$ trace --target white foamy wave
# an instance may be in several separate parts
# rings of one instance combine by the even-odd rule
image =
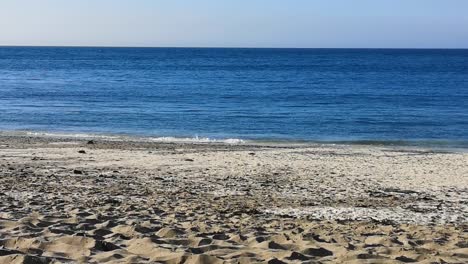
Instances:
[[[203,137],[184,138],[170,137],[159,137],[155,138],[150,138],[151,141],[162,142],[166,142],[187,143],[215,143],[236,144],[241,144],[245,143],[245,141],[241,139],[230,138],[228,139],[214,139]]]
[[[232,138],[222,139],[215,139],[204,137],[199,137],[197,136],[192,138],[188,137],[184,138],[180,137],[146,137],[124,136],[100,135],[96,134],[76,133],[58,133],[36,132],[26,132],[26,135],[30,136],[39,137],[69,138],[84,139],[99,139],[117,141],[144,141],[148,142],[183,143],[213,143],[236,144],[242,144],[246,142],[241,139]]]

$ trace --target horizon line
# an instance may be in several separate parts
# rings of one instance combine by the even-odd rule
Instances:
[[[126,46],[98,45],[1,45],[0,43],[0,48],[11,47],[13,48],[17,47],[19,48],[23,47],[25,48],[29,47],[54,48],[137,48],[160,49],[168,48],[181,49],[353,49],[357,49],[380,50],[378,49],[395,50],[467,50],[468,47],[464,48],[442,47],[429,47],[431,48],[424,47],[420,48],[416,47],[355,47],[270,47],[264,46],[266,47],[230,46],[130,46],[132,45]]]

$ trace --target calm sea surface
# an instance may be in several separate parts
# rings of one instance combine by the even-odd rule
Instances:
[[[0,47],[0,130],[29,130],[34,131],[124,134],[161,137],[206,137],[215,139],[232,138],[266,140],[318,141],[427,142],[437,144],[468,145],[468,50],[414,50],[304,49],[190,49],[156,48],[72,48]]]

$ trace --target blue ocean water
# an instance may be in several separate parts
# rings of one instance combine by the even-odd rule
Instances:
[[[468,144],[468,50],[362,49],[239,49],[143,48],[70,48],[48,47],[0,47],[0,130],[19,130],[124,134],[150,136],[233,138],[265,140],[326,141],[432,142],[437,143]]]

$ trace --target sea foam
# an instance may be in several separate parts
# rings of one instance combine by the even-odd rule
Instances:
[[[40,137],[68,138],[79,139],[100,139],[112,141],[133,141],[154,142],[177,143],[213,143],[236,144],[244,144],[245,140],[234,138],[217,139],[205,137],[197,137],[199,136],[191,137],[140,137],[121,135],[101,135],[97,134],[77,133],[61,133],[39,132],[26,132],[25,134],[29,136]]]

